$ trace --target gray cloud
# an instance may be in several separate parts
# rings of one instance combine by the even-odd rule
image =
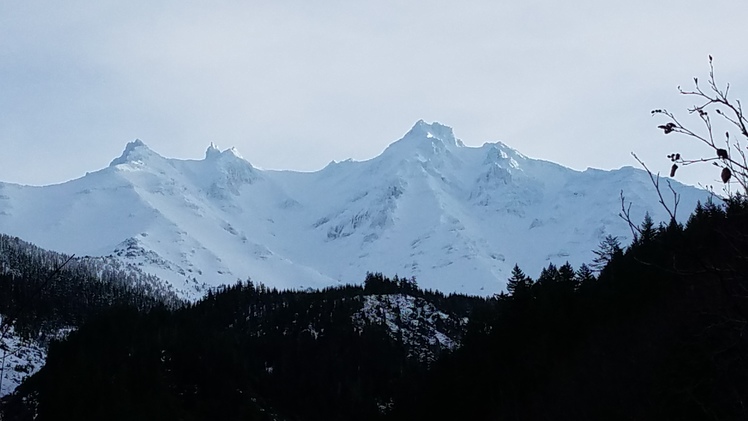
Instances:
[[[678,96],[675,87],[688,84],[693,76],[706,77],[708,53],[715,56],[719,79],[733,83],[737,97],[748,90],[748,60],[735,42],[748,38],[743,19],[748,13],[748,4],[726,0],[707,3],[688,0],[607,2],[577,1],[563,3],[547,1],[517,2],[470,1],[452,4],[438,1],[217,2],[5,2],[0,5],[0,180],[36,184],[60,182],[106,165],[132,138],[140,138],[165,156],[198,158],[211,140],[223,147],[235,146],[258,167],[315,170],[332,160],[371,158],[404,133],[418,118],[451,125],[468,146],[499,139],[530,156],[553,160],[575,168],[633,166],[629,151],[635,151],[656,169],[667,170],[665,155],[676,149],[687,154],[702,150],[657,133],[649,109],[663,107],[684,112],[690,101]],[[693,183],[714,176],[697,171],[682,171],[684,179]]]

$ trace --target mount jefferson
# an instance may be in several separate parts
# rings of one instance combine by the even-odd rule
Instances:
[[[113,160],[108,167],[64,183],[40,187],[0,183],[0,230],[48,249],[98,258],[160,277],[185,297],[197,297],[208,287],[249,278],[277,288],[303,288],[362,282],[367,271],[417,278],[420,287],[482,295],[501,291],[515,263],[533,277],[550,263],[589,263],[600,240],[610,233],[626,244],[632,236],[627,225],[618,215],[621,209],[620,192],[632,203],[631,216],[640,222],[648,210],[655,221],[668,220],[646,172],[629,167],[608,171],[592,169],[576,171],[551,162],[531,159],[500,142],[467,148],[447,126],[419,121],[404,137],[388,146],[381,155],[369,160],[334,162],[316,172],[273,171],[256,169],[233,148],[221,151],[212,143],[201,160],[165,159],[139,140],[129,143],[120,157]],[[685,217],[708,193],[671,181],[680,196],[681,217]]]

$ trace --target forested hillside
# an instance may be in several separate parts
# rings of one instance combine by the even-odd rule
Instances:
[[[113,305],[130,305],[143,310],[161,304],[171,307],[180,305],[181,301],[170,290],[158,288],[159,283],[150,276],[108,264],[105,260],[93,258],[79,258],[42,249],[18,238],[0,234],[0,315],[11,319],[16,332],[25,337],[37,337],[65,327],[77,326],[94,314]]]
[[[245,282],[213,292],[199,302],[174,311],[161,307],[145,312],[119,307],[99,316],[61,342],[52,345],[46,367],[19,388],[19,392],[5,402],[7,418],[27,419],[36,413],[40,419],[55,419],[62,414],[75,414],[78,419],[207,419],[217,416],[222,419],[379,419],[393,409],[395,399],[416,382],[439,355],[460,343],[466,328],[465,318],[478,309],[489,305],[489,300],[421,291],[412,280],[388,279],[379,274],[369,274],[363,287],[351,286],[309,292],[271,290]]]
[[[17,238],[0,234],[0,359],[0,397],[11,392],[23,378],[37,371],[44,363],[47,347],[51,339],[63,337],[69,331],[76,328],[92,317],[114,306],[128,306],[143,311],[159,305],[174,308],[181,305],[182,301],[159,280],[106,259],[85,257],[79,258],[45,250]]]

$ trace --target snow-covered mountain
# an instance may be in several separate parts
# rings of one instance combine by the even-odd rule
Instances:
[[[0,232],[15,235],[45,248],[78,255],[110,256],[167,280],[185,295],[198,295],[204,287],[249,278],[279,288],[302,288],[361,282],[368,270],[415,278],[422,287],[484,295],[501,291],[515,262],[533,277],[550,262],[579,264],[590,261],[597,244],[607,234],[619,236],[624,244],[632,237],[626,224],[619,218],[621,190],[632,203],[631,216],[640,221],[648,210],[655,220],[667,219],[646,173],[630,167],[612,171],[590,169],[580,172],[546,161],[531,159],[500,142],[470,148],[454,137],[451,127],[419,121],[403,138],[391,144],[381,155],[366,161],[333,162],[318,172],[268,171],[255,168],[233,149],[221,151],[212,143],[201,160],[166,159],[136,139],[108,167],[65,183],[41,187],[0,183]],[[702,190],[672,182],[681,196],[681,218],[707,196]]]

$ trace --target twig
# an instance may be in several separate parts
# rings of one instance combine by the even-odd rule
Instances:
[[[620,191],[621,209],[621,213],[619,213],[619,217],[623,219],[628,225],[632,233],[634,241],[641,236],[642,232],[640,228],[633,222],[630,215],[630,210],[632,205],[629,201],[628,206],[626,206],[624,194],[623,190]]]
[[[651,181],[654,186],[658,196],[659,202],[667,212],[669,214],[671,223],[675,223],[676,219],[675,211],[677,211],[677,206],[679,202],[679,196],[673,189],[669,182],[668,183],[669,186],[674,195],[675,205],[673,210],[671,211],[670,207],[665,203],[660,187],[659,182],[659,173],[655,175],[653,174],[642,160],[638,158],[636,154],[632,152],[631,154],[639,163],[646,171]]]

